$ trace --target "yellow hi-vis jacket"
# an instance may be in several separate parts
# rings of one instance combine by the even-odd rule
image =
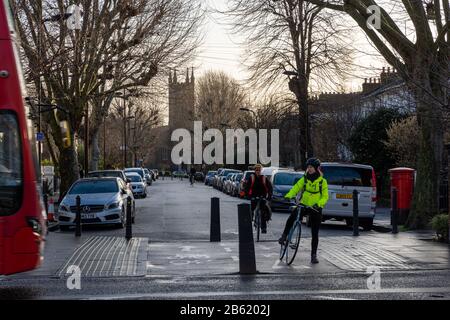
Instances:
[[[302,197],[300,203],[306,206],[312,207],[312,206],[316,205],[323,209],[329,198],[327,181],[321,176],[312,182],[308,179],[305,186],[306,175],[299,180],[285,196],[285,198],[290,199],[294,198],[299,192],[303,192]]]

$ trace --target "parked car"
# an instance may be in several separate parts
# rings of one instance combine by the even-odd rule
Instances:
[[[224,182],[226,177],[231,173],[236,173],[240,172],[239,170],[231,169],[223,169],[217,179],[217,183],[216,188],[222,191]]]
[[[368,165],[354,164],[330,163],[321,163],[321,169],[328,184],[329,200],[323,210],[323,220],[335,219],[340,221],[345,220],[348,226],[353,224],[353,203],[352,199],[353,189],[359,192],[358,200],[359,212],[359,224],[366,230],[372,229],[377,197],[376,184],[376,176],[373,167]]]
[[[92,177],[92,178],[97,177],[117,177],[121,178],[124,182],[127,182],[127,179],[125,174],[124,171],[120,170],[99,170],[97,171],[92,171],[88,173],[87,178]]]
[[[81,221],[83,225],[90,224],[114,224],[123,229],[126,222],[126,206],[128,197],[132,197],[132,222],[134,222],[136,213],[133,194],[129,190],[121,178],[85,178],[77,181],[72,185],[60,203],[58,211],[58,219],[61,230],[67,229],[71,226],[75,226],[76,210],[76,199],[79,195],[81,199]]]
[[[215,175],[216,173],[217,175],[217,171],[208,171],[208,172],[205,178],[205,185],[210,185],[208,186],[212,185],[212,181]]]
[[[124,169],[125,174],[130,173],[137,173],[142,177],[140,178],[145,179],[145,172],[143,168],[128,168]]]
[[[224,169],[225,171],[225,168],[220,168],[216,171],[218,172],[214,175],[212,182],[212,186],[217,189],[218,187],[218,181],[221,174]]]
[[[153,184],[151,183],[157,179],[154,177],[154,173],[153,173],[147,169],[145,168],[144,167],[145,178],[146,184],[150,186],[151,185]]]
[[[132,192],[136,198],[146,198],[147,196],[145,179],[144,181],[141,176],[137,173],[133,172],[130,172],[126,173],[127,176],[131,181]]]
[[[229,173],[228,175],[223,178],[223,182],[222,191],[227,194],[230,194],[231,189],[231,185],[234,177],[235,177],[236,173]]]
[[[240,182],[243,176],[243,173],[239,173],[235,175],[231,186],[230,189],[231,187],[230,195],[233,196],[238,196],[239,192],[239,188]]]
[[[204,176],[203,172],[196,172],[194,176],[194,178],[196,181],[200,181],[203,182],[205,178],[205,174]]]
[[[270,204],[272,211],[289,211],[289,207],[291,206],[291,202],[283,197],[291,190],[291,189],[304,175],[304,171],[299,171],[277,170],[273,170],[270,181],[273,187],[273,195]]]
[[[251,170],[244,172],[239,185],[238,193],[240,198],[244,198],[247,196],[246,193],[247,183],[249,180],[251,175],[255,174],[255,172]]]

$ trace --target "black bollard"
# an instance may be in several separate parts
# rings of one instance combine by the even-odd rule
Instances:
[[[129,196],[127,197],[126,216],[126,239],[129,240],[132,238],[132,215],[131,202],[132,204],[131,197]]]
[[[239,274],[257,274],[253,234],[251,218],[251,209],[250,204],[238,204],[238,214],[239,236]]]
[[[359,191],[355,190],[353,192],[353,236],[359,236],[359,213],[358,196],[358,192]]]
[[[211,214],[210,235],[210,242],[220,242],[221,240],[220,216],[220,202],[219,198],[215,197],[212,197],[214,198],[211,198]]]
[[[397,189],[393,187],[392,190],[392,201],[391,216],[392,232],[393,234],[397,234],[398,232],[398,224],[399,212],[397,203],[397,199],[398,193]]]
[[[76,217],[75,235],[76,237],[80,237],[81,235],[81,199],[79,195],[76,198]]]

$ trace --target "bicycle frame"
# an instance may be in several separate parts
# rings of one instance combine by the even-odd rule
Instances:
[[[289,266],[294,261],[298,248],[300,242],[301,232],[301,211],[304,209],[310,209],[318,213],[318,211],[311,207],[306,206],[302,204],[297,204],[291,207],[292,209],[297,211],[297,215],[295,220],[287,236],[285,243],[281,245],[280,252],[280,261],[286,256],[286,262]],[[295,230],[299,227],[298,235],[294,242],[292,242]],[[291,259],[289,259],[289,249],[290,247],[293,251]]]
[[[253,210],[254,220],[254,225],[256,229],[257,233],[257,242],[259,242],[261,226],[261,204],[264,199],[263,197],[256,197],[254,198],[257,202],[257,204],[254,211]]]

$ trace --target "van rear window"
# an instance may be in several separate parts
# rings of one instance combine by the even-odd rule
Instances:
[[[329,185],[355,186],[367,187],[371,187],[372,171],[371,169],[358,168],[350,167],[340,167],[324,166],[321,167],[324,177]]]

